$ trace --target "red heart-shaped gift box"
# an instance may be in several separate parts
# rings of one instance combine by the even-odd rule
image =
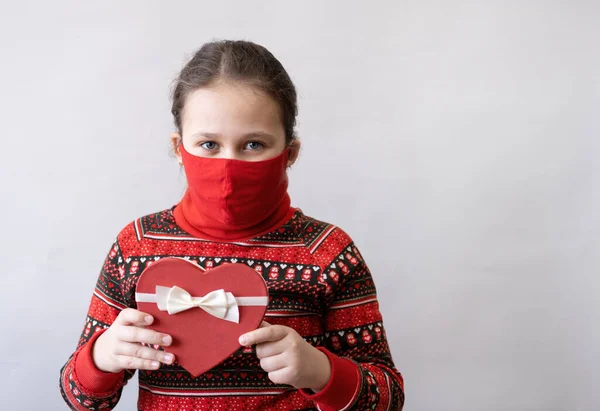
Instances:
[[[171,335],[174,343],[165,349],[176,356],[177,362],[193,376],[198,376],[216,366],[240,348],[238,340],[240,335],[258,328],[263,320],[267,306],[239,306],[239,323],[215,317],[199,307],[195,307],[173,314],[160,310],[156,302],[137,302],[138,310],[150,314],[154,317],[154,322],[148,328]],[[182,288],[194,297],[201,297],[213,291],[222,289],[233,294],[236,299],[240,297],[268,297],[267,287],[261,275],[251,268],[243,264],[226,264],[207,271],[193,263],[181,258],[165,258],[155,262],[144,270],[138,279],[136,297],[142,301],[141,294],[156,294],[156,286],[171,287],[176,286]]]

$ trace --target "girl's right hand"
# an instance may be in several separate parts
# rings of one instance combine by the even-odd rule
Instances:
[[[172,354],[141,345],[140,343],[154,345],[169,346],[172,342],[172,336],[144,328],[153,323],[153,316],[134,309],[128,308],[120,312],[112,325],[96,340],[92,349],[92,359],[99,370],[106,372],[117,373],[125,369],[155,370],[159,368],[161,362],[165,364],[172,364],[175,358]]]

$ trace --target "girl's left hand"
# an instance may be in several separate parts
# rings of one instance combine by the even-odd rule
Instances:
[[[239,342],[244,346],[250,346],[256,344],[256,351],[262,369],[268,373],[269,378],[273,383],[291,385],[298,389],[308,389],[318,392],[325,387],[331,376],[331,366],[326,355],[307,342],[292,328],[280,325],[272,325],[263,321],[259,329],[245,334],[240,337]]]

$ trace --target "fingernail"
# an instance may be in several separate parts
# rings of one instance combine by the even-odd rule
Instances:
[[[248,339],[244,336],[241,336],[239,339],[239,343],[244,346],[248,345],[247,344]]]
[[[160,365],[159,362],[155,361],[153,361],[151,365],[152,365],[153,368],[159,368]]]
[[[175,357],[171,354],[165,354],[163,358],[163,360],[170,363],[173,359]]]
[[[145,317],[145,322],[149,324],[152,322],[152,317],[148,315],[148,316]]]
[[[169,345],[170,344],[172,340],[170,336],[164,336],[162,340],[165,345]]]

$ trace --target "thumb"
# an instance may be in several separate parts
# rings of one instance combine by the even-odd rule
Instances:
[[[263,328],[271,326],[271,324],[263,320],[261,323],[260,327],[258,328]]]

